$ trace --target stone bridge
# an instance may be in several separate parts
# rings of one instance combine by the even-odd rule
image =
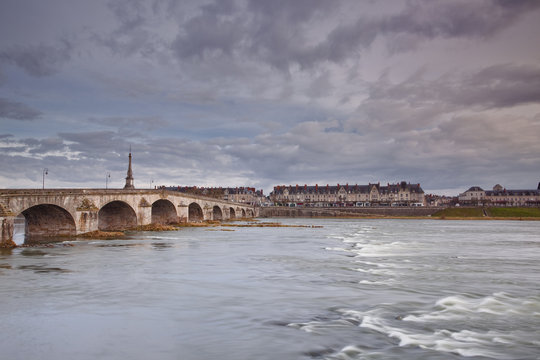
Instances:
[[[258,208],[244,204],[224,201],[217,199],[164,190],[139,190],[131,189],[125,190],[83,189],[48,189],[44,190],[0,190],[0,215],[1,233],[0,246],[8,247],[13,245],[14,218],[24,216],[25,222],[25,234],[27,238],[36,238],[62,236],[70,236],[98,230],[106,231],[123,230],[141,225],[156,224],[170,224],[182,222],[193,222],[211,220],[226,220],[238,218],[248,218],[258,216]]]

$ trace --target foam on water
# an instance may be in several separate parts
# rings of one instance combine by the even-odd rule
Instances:
[[[523,334],[510,332],[504,333],[496,331],[480,332],[468,330],[457,331],[442,329],[421,332],[416,329],[408,329],[404,327],[399,327],[394,325],[389,321],[377,315],[377,312],[373,312],[369,315],[364,315],[360,327],[367,328],[386,335],[399,341],[399,346],[417,346],[421,348],[444,352],[453,353],[468,357],[477,356],[482,356],[497,359],[508,359],[510,355],[502,353],[499,348],[511,344],[515,344]]]
[[[486,314],[496,316],[512,315],[533,316],[537,316],[540,306],[540,297],[531,297],[525,299],[511,296],[504,293],[495,293],[493,295],[481,298],[473,298],[461,295],[446,297],[437,301],[433,310],[407,316],[402,319],[405,321],[426,322],[444,320],[453,320],[465,317],[469,317],[473,314]]]
[[[377,268],[378,269],[369,268],[371,269],[356,268],[352,270],[356,271],[370,274],[377,275],[388,275],[392,276],[396,274],[395,272],[390,270]]]
[[[372,280],[368,280],[364,279],[364,280],[359,281],[359,284],[370,285],[391,285],[395,283],[394,279],[380,280],[382,281]]]
[[[346,319],[335,319],[337,320],[325,321],[312,321],[304,323],[290,323],[286,325],[289,327],[296,328],[309,333],[316,333],[321,334],[326,332],[327,333],[333,331],[337,328],[344,328],[354,326],[357,324]]]
[[[382,304],[370,310],[362,311],[343,309],[337,311],[342,317],[350,322],[358,322],[361,328],[369,329],[397,340],[400,347],[413,346],[434,351],[451,353],[466,357],[480,356],[495,359],[522,359],[529,349],[540,346],[539,331],[518,330],[511,323],[518,321],[515,316],[530,317],[540,306],[540,297],[534,296],[523,298],[515,297],[503,292],[480,298],[463,295],[448,296],[437,301],[431,310],[417,311],[415,315],[408,315],[404,317],[396,317],[392,312],[397,310],[393,304]],[[351,345],[344,348],[332,357],[336,359],[359,359],[368,355]],[[475,315],[485,322],[491,318],[497,326],[493,329],[485,330],[474,329],[474,326],[464,329],[460,327],[467,323],[475,322]],[[424,326],[417,326],[413,323],[424,323]]]

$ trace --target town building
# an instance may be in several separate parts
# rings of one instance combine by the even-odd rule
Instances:
[[[540,206],[540,184],[539,182],[537,189],[522,190],[520,189],[507,189],[498,184],[494,186],[492,190],[484,190],[478,186],[473,186],[463,193],[459,195],[459,203],[464,205],[483,206]]]
[[[454,206],[457,202],[458,204],[458,197],[456,196],[451,196],[432,194],[425,194],[424,199],[425,197],[425,205],[431,207],[445,207]]]
[[[236,187],[234,188],[223,188],[223,200],[242,203],[260,206],[263,201],[264,201],[265,197],[262,190],[257,190],[252,187]]]
[[[404,181],[397,184],[388,184],[384,186],[379,183],[375,184],[361,185],[349,185],[349,184],[333,186],[328,185],[324,186],[307,186],[291,185],[275,186],[270,196],[275,205],[288,206],[324,207],[345,206],[354,206],[358,207],[369,206],[424,206],[424,192],[419,184],[411,184]]]

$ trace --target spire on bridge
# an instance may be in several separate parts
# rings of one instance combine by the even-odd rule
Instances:
[[[133,181],[132,164],[131,166],[132,160],[131,148],[130,146],[129,159],[129,163],[127,173],[126,182],[124,188],[125,189],[134,189]]]

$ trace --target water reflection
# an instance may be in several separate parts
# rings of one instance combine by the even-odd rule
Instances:
[[[72,271],[66,269],[55,267],[48,267],[44,265],[22,265],[18,267],[18,269],[25,270],[31,270],[35,272],[36,273],[68,273]]]
[[[157,242],[151,244],[153,249],[158,250],[165,250],[174,247],[172,243],[161,242],[157,243]]]
[[[96,247],[103,248],[127,248],[138,247],[142,247],[146,246],[144,244],[132,243],[105,243],[101,244],[97,244]]]
[[[44,256],[48,255],[48,253],[38,249],[25,248],[19,253],[23,256],[32,256],[30,257]]]
[[[26,220],[26,219],[23,214],[19,214],[14,220],[14,225],[13,240],[15,244],[19,246],[25,243]]]

